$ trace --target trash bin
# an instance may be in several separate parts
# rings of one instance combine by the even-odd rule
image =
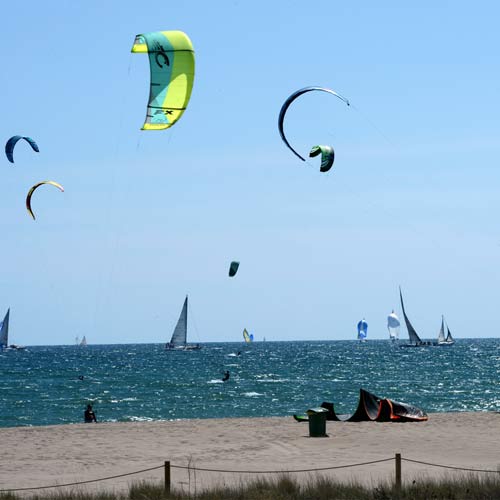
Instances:
[[[326,417],[329,411],[325,408],[319,407],[318,408],[308,409],[306,412],[309,418],[309,437],[327,437],[326,430]]]

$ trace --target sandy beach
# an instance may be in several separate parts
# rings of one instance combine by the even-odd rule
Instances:
[[[497,470],[500,466],[500,413],[465,412],[430,414],[427,423],[327,422],[327,438],[310,438],[308,424],[295,422],[292,417],[272,418],[206,419],[156,422],[79,424],[58,426],[4,428],[0,430],[0,441],[2,445],[2,464],[0,472],[0,489],[45,486],[89,480],[127,473],[162,465],[168,459],[173,466],[187,466],[235,471],[288,471],[354,464],[394,457],[399,452],[403,458],[458,467]],[[193,491],[214,485],[248,480],[256,475],[229,473],[213,473],[174,468],[172,472],[172,487]],[[386,462],[322,472],[326,475],[344,480],[353,478],[369,484],[394,477],[394,460]],[[133,482],[141,480],[163,480],[162,468],[152,471],[90,484],[78,488],[106,490],[123,490]],[[402,474],[404,482],[424,476],[453,475],[453,471],[402,461]],[[303,472],[292,475],[302,480],[310,478],[312,474]]]

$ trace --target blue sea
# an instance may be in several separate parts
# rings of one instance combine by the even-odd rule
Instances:
[[[500,410],[500,339],[458,339],[454,346],[401,349],[387,341],[374,340],[361,344],[354,341],[307,341],[203,344],[202,350],[186,352],[165,351],[163,344],[150,344],[28,347],[27,351],[11,351],[0,353],[0,427],[79,423],[83,421],[83,412],[87,404],[92,404],[99,421],[141,421],[198,418],[285,416],[300,413],[325,401],[334,402],[337,413],[351,413],[356,407],[360,387],[379,396],[416,405],[428,412]],[[224,370],[229,370],[230,378],[226,383],[221,381]]]

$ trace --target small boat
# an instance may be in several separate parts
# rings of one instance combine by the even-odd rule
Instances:
[[[25,346],[14,344],[8,344],[9,327],[10,309],[9,308],[3,320],[0,324],[0,351],[21,350],[25,350],[26,348]]]
[[[245,329],[243,331],[243,337],[246,343],[252,343],[254,339],[253,334],[248,334],[248,332],[245,327]]]
[[[84,335],[80,343],[79,342],[79,346],[84,347],[88,346],[87,345],[87,343],[86,336]]]
[[[171,338],[170,342],[166,343],[165,348],[167,350],[176,350],[189,351],[202,349],[201,348],[200,344],[187,344],[187,329],[188,307],[188,296],[186,296],[181,312],[180,316],[177,323]]]
[[[388,315],[387,320],[387,326],[389,334],[389,337],[392,342],[395,342],[399,340],[400,324],[399,318],[398,317],[395,313],[393,309],[392,312]]]
[[[406,325],[408,331],[409,339],[409,343],[404,344],[400,344],[400,347],[426,347],[436,345],[438,344],[436,342],[426,341],[422,341],[417,333],[411,324],[406,314],[403,301],[401,289],[400,287],[400,297],[403,314]]]
[[[447,334],[445,338],[444,325],[445,325],[444,316],[442,316],[442,321],[440,330],[438,336],[438,340],[437,345],[440,346],[449,346],[454,345],[455,341],[452,336],[447,324],[446,323]]]
[[[364,318],[358,322],[357,326],[358,334],[357,339],[358,337],[359,342],[366,342],[367,340],[367,333],[368,325]]]

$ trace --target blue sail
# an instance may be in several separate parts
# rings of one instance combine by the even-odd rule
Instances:
[[[358,340],[365,340],[367,336],[367,332],[368,326],[367,322],[363,319],[364,320],[359,321],[357,325],[358,333]]]

